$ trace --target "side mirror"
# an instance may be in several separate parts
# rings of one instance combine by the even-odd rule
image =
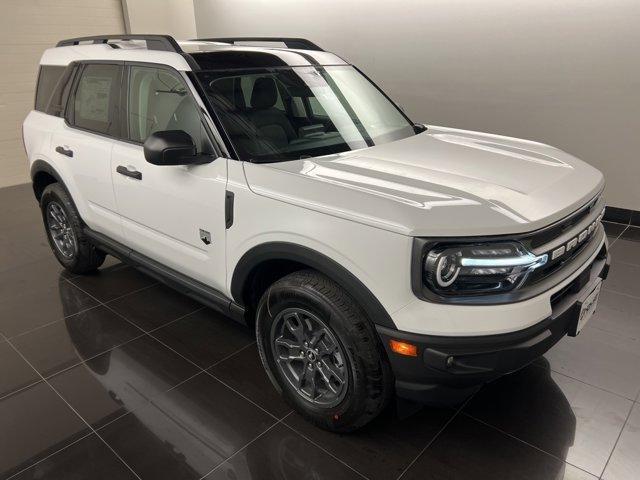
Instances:
[[[427,127],[423,124],[415,123],[413,126],[414,132],[417,134],[421,133],[427,130]]]
[[[168,130],[152,133],[145,141],[143,147],[146,161],[152,164],[162,166],[190,165],[208,163],[213,159],[208,155],[198,155],[195,144],[191,136],[187,133],[181,130]]]

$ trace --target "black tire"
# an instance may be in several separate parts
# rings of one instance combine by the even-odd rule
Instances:
[[[105,253],[97,249],[84,234],[82,227],[83,223],[67,191],[58,183],[49,184],[44,190],[40,202],[40,206],[47,237],[52,250],[60,264],[69,271],[76,274],[83,274],[93,272],[101,266],[105,259]],[[51,208],[61,209],[68,228],[68,236],[71,240],[69,248],[64,251],[56,244],[53,234],[52,227],[54,221],[48,213]],[[60,228],[55,225],[53,228]]]
[[[375,418],[385,407],[392,394],[392,375],[388,359],[372,324],[354,300],[337,284],[325,276],[313,270],[304,270],[290,274],[274,283],[263,295],[257,308],[256,321],[257,344],[262,362],[273,384],[291,406],[306,419],[320,428],[335,432],[349,432],[360,428]],[[288,326],[286,315],[297,311],[307,312],[311,318],[320,319],[325,332],[342,348],[339,358],[332,366],[339,365],[346,378],[342,385],[346,385],[346,390],[341,389],[341,397],[336,396],[334,404],[318,405],[297,390],[286,367],[280,366],[283,360],[276,360],[276,353],[281,359],[282,335],[278,337],[280,344],[275,340],[274,331],[285,321],[284,328]],[[318,365],[318,373],[321,383],[326,376],[320,369],[327,367],[326,363],[316,362],[314,356],[308,363]],[[301,362],[308,362],[305,353],[304,347],[299,349]],[[301,376],[305,378],[307,364],[302,363]],[[325,382],[325,392],[332,393],[327,387]],[[312,391],[316,393],[315,382]]]

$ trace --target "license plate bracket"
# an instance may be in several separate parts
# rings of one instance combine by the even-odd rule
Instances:
[[[575,318],[572,322],[570,329],[569,327],[568,335],[574,337],[578,335],[583,328],[593,316],[596,310],[602,284],[601,279],[585,296],[576,303],[575,311],[576,313]]]

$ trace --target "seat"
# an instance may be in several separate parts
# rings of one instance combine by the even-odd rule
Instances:
[[[255,80],[252,92],[251,99],[251,108],[248,112],[248,116],[263,137],[263,139],[280,148],[287,146],[296,136],[294,129],[286,114],[281,110],[275,107],[278,97],[278,90],[274,79],[270,77],[261,77]]]

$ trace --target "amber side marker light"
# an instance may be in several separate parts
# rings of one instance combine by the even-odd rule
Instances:
[[[407,356],[417,357],[417,346],[412,344],[392,339],[388,341],[392,351],[400,355]]]

